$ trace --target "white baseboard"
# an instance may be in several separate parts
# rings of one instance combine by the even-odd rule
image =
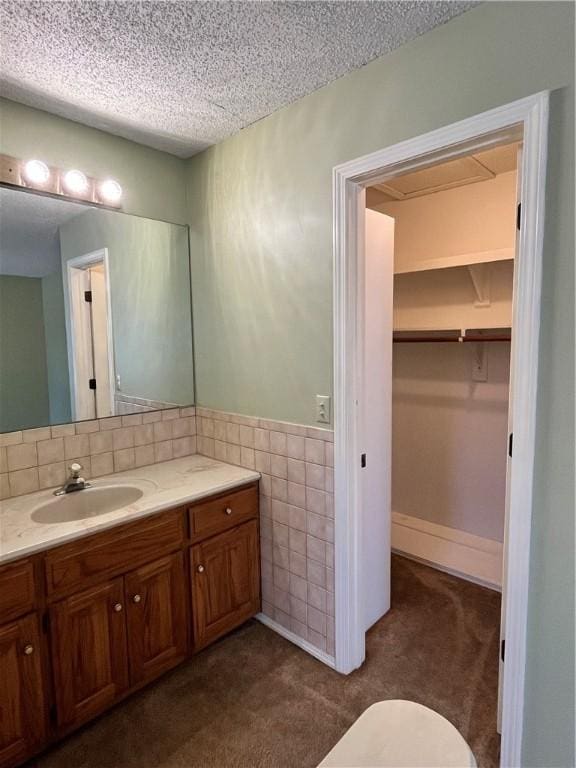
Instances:
[[[325,664],[333,669],[335,668],[335,659],[327,653],[318,648],[284,627],[269,617],[262,613],[258,613],[255,618],[268,627],[313,656]]]
[[[392,550],[478,584],[500,591],[502,586],[503,545],[498,542],[400,513],[392,512]]]

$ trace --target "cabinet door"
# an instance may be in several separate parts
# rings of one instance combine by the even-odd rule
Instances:
[[[18,764],[40,747],[46,736],[44,687],[41,664],[40,636],[36,615],[31,615],[17,621],[0,627],[0,766],[10,766]]]
[[[187,631],[185,577],[182,553],[177,553],[142,567],[126,576],[125,584],[127,601],[128,633],[128,642],[131,684],[150,680],[179,662],[185,657],[187,649]]]
[[[72,596],[54,605],[51,610],[51,631],[54,675],[58,723],[62,730],[67,730],[88,720],[108,707],[128,685],[128,676],[123,581],[119,578]]]
[[[214,537],[192,548],[191,569],[195,649],[202,648],[242,623],[260,610],[258,535],[257,521],[250,521],[226,533]]]

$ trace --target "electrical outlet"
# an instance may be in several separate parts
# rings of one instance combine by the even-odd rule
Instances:
[[[473,355],[472,376],[472,380],[476,382],[486,382],[488,378],[488,366],[486,344],[481,342],[474,345]]]
[[[319,423],[330,424],[331,398],[330,396],[316,395],[316,421]]]

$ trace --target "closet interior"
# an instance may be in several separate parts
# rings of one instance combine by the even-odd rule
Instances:
[[[517,223],[517,175],[519,143],[502,146],[394,178],[367,190],[366,206],[394,218],[394,264],[392,430],[392,550],[493,588],[501,589],[503,540],[505,524],[509,386],[514,264]]]

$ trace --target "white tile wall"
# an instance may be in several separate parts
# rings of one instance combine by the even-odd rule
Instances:
[[[77,460],[83,467],[83,477],[92,478],[196,453],[196,420],[194,406],[154,412],[128,415],[0,434],[0,499],[7,498],[61,485],[65,481],[68,465]]]
[[[282,626],[329,654],[334,656],[334,510],[333,487],[333,431],[192,407],[112,417],[0,435],[0,499],[62,485],[69,465],[74,460],[82,464],[84,477],[96,477],[197,453],[259,471],[262,475],[260,486],[260,523],[263,612]]]
[[[261,552],[263,612],[278,623],[330,655],[334,655],[334,513],[333,486],[333,431],[243,416],[197,407],[198,453],[262,472],[260,486]]]

